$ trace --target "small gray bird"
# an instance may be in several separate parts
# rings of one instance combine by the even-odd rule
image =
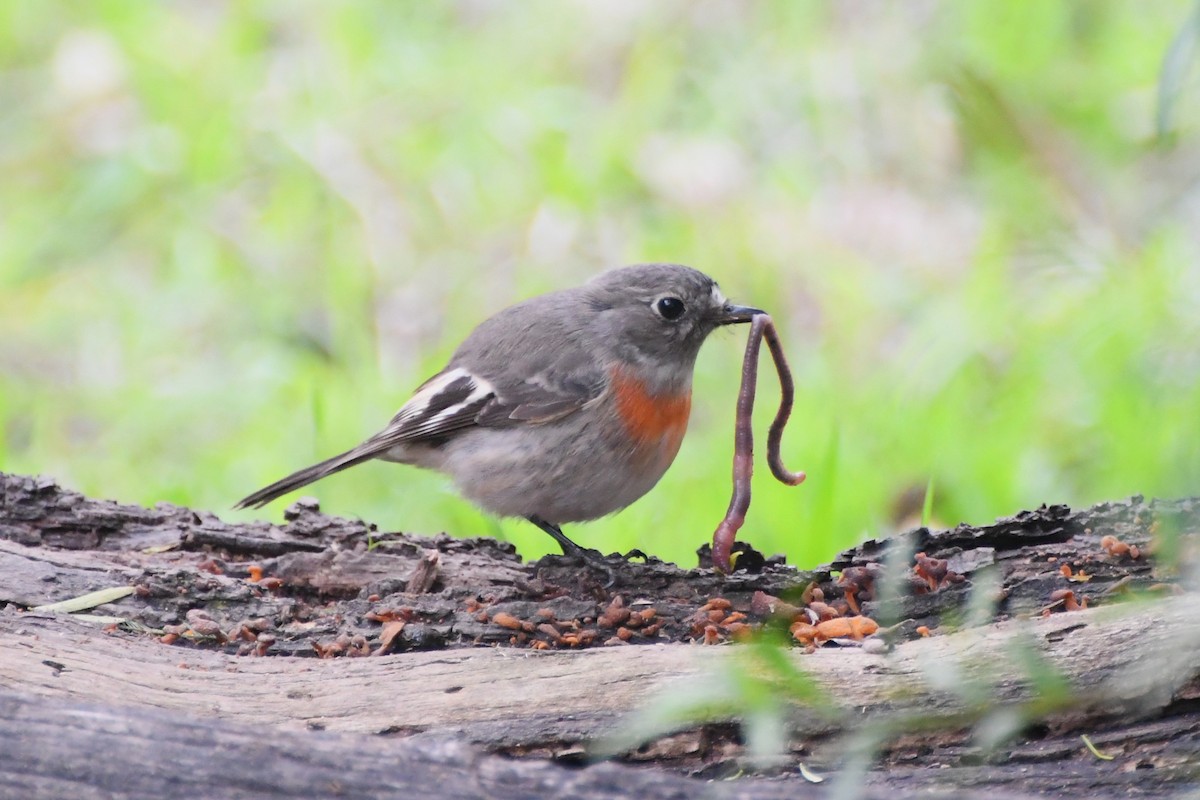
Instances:
[[[463,342],[444,369],[424,383],[385,428],[354,448],[288,476],[242,499],[236,507],[259,507],[289,492],[364,461],[379,459],[437,470],[450,476],[463,496],[495,515],[524,517],[554,538],[568,555],[584,551],[561,532],[560,524],[595,519],[624,508],[652,489],[677,455],[688,422],[695,360],[705,338],[720,325],[747,322],[761,310],[729,303],[711,278],[694,269],[676,264],[644,264],[608,271],[580,286],[535,297],[504,309],[480,324]]]

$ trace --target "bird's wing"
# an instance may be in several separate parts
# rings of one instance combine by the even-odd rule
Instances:
[[[575,370],[565,374],[556,369],[543,369],[519,381],[509,381],[499,387],[493,402],[477,417],[477,424],[496,427],[520,424],[536,424],[550,422],[564,417],[586,406],[601,395],[606,385],[605,376],[600,372]]]
[[[449,368],[425,382],[397,412],[384,430],[371,439],[391,439],[395,444],[438,438],[456,430],[475,424],[477,416],[496,399],[496,389],[492,383],[462,368]]]
[[[594,343],[587,340],[578,324],[578,309],[567,290],[538,297],[505,309],[480,324],[458,349],[447,367],[420,387],[386,427],[359,447],[379,454],[394,445],[438,440],[456,431],[474,426],[493,427],[547,423],[570,415],[599,397],[606,387],[608,378]]]
[[[260,507],[277,498],[327,476],[368,460],[382,456],[395,446],[422,441],[433,441],[456,430],[475,424],[480,414],[496,401],[494,385],[462,368],[448,368],[426,382],[396,414],[385,428],[350,450],[294,473],[242,499],[236,507]]]
[[[501,427],[523,424],[542,424],[562,418],[582,408],[602,393],[605,383],[600,373],[582,373],[566,378],[548,370],[535,373],[526,379],[505,381],[491,380],[473,373],[464,367],[452,367],[433,377],[419,388],[413,396],[394,416],[387,426],[356,449],[380,453],[396,445],[433,441],[470,426]]]
[[[584,346],[568,304],[562,304],[563,293],[552,293],[506,309],[480,325],[458,350],[448,366],[421,386],[382,430],[350,450],[281,479],[242,500],[237,507],[260,506],[287,493],[356,464],[383,456],[394,447],[422,443],[434,444],[459,431],[476,426],[493,427],[545,424],[570,415],[601,396],[607,384],[607,375],[599,361],[595,347]]]

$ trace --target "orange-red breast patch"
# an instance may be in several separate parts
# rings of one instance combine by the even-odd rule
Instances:
[[[643,382],[620,368],[615,368],[610,372],[611,386],[619,414],[628,434],[636,443],[637,451],[648,456],[655,455],[665,460],[664,469],[674,458],[685,434],[690,412],[690,390],[674,395],[653,395],[648,393]]]

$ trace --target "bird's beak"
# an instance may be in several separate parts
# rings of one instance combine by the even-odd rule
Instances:
[[[755,315],[767,313],[761,309],[750,307],[731,304],[726,304],[721,311],[717,318],[717,325],[723,325],[750,322]]]

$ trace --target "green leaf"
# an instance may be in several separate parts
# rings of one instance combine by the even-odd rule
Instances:
[[[1115,756],[1105,754],[1099,751],[1097,748],[1086,734],[1082,734],[1081,739],[1089,751],[1096,757],[1102,760],[1109,761],[1114,760]]]
[[[58,602],[36,606],[30,609],[32,611],[58,613],[72,613],[89,609],[108,603],[117,601],[134,593],[135,589],[131,586],[120,586],[95,591],[79,596]]]

